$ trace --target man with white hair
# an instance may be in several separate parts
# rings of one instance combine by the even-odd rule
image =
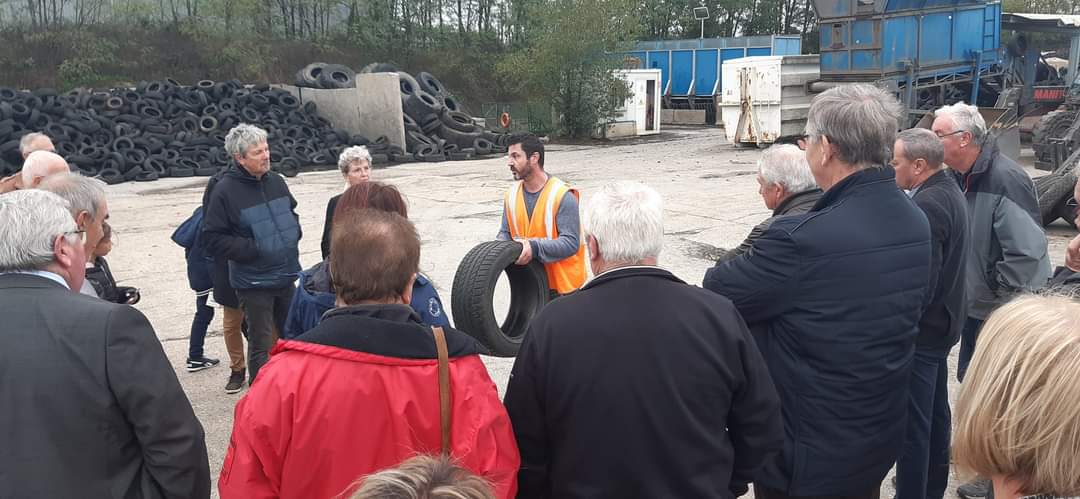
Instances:
[[[80,230],[85,232],[85,240],[87,251],[87,263],[92,263],[93,257],[92,251],[102,239],[104,234],[104,224],[109,215],[107,202],[105,194],[105,183],[98,179],[87,177],[77,173],[63,173],[48,177],[39,186],[41,190],[52,192],[58,195],[67,202],[72,217]],[[97,296],[92,284],[85,280],[79,292],[92,296]]]
[[[22,136],[19,145],[20,153],[25,161],[31,153],[39,151],[55,152],[55,147],[49,136],[43,133],[37,132],[33,132]]]
[[[662,200],[657,192],[641,183],[619,182],[601,187],[589,200],[584,220],[589,264],[596,277],[578,291],[549,303],[532,322],[514,365],[504,401],[510,416],[521,456],[518,497],[584,498],[589,497],[735,497],[746,493],[755,471],[782,445],[783,432],[776,392],[764,363],[741,317],[728,299],[687,284],[658,266],[664,236]]]
[[[898,187],[909,191],[916,205],[924,212],[930,225],[932,241],[932,256],[930,270],[931,293],[927,307],[920,320],[909,386],[909,407],[907,413],[907,437],[897,463],[897,499],[942,499],[949,479],[951,418],[948,396],[948,357],[951,349],[958,341],[967,313],[965,270],[969,236],[967,206],[963,194],[951,173],[943,168],[944,150],[940,139],[928,129],[912,128],[899,133],[893,149],[892,163]]]
[[[70,172],[70,167],[64,158],[53,152],[44,150],[30,152],[26,157],[21,171],[0,181],[0,194],[16,190],[37,188],[44,179],[55,174]]]
[[[122,497],[209,498],[210,476],[204,433],[150,323],[137,309],[70,292],[83,284],[86,258],[85,231],[77,227],[63,198],[43,190],[26,190],[0,196],[0,317],[4,317],[4,346],[0,351],[0,408],[0,427],[4,428],[0,468],[5,474],[0,487],[3,497]]]
[[[754,479],[756,499],[806,498],[877,499],[882,481],[894,464],[907,434],[904,418],[908,407],[908,386],[915,342],[930,286],[931,236],[926,216],[896,185],[893,170],[887,166],[902,108],[893,96],[874,86],[858,84],[830,89],[814,97],[807,114],[806,137],[799,141],[818,185],[825,193],[809,213],[778,218],[754,244],[752,252],[716,265],[705,274],[704,287],[730,298],[751,326],[781,398],[785,425],[785,450],[770,459]]]
[[[225,140],[225,148],[235,161],[212,190],[204,216],[202,236],[206,247],[214,257],[227,259],[230,283],[235,289],[248,323],[248,353],[249,385],[255,380],[260,368],[269,360],[269,351],[284,327],[290,302],[295,291],[294,283],[301,269],[298,254],[298,244],[302,231],[295,210],[297,204],[283,178],[270,170],[270,155],[266,131],[249,124],[240,124],[229,131]]]
[[[1029,175],[1017,163],[1000,153],[997,143],[988,137],[985,121],[974,106],[958,103],[937,109],[931,129],[941,139],[944,150],[944,161],[954,172],[967,200],[971,242],[966,264],[968,315],[963,326],[957,371],[958,378],[962,380],[975,349],[979,328],[992,311],[1018,294],[1043,288],[1051,275],[1046,236],[1042,227],[1036,191]],[[989,480],[979,480],[960,486],[957,492],[963,497],[985,497],[989,490]]]
[[[758,191],[768,209],[773,210],[773,215],[755,226],[747,237],[739,246],[720,257],[719,261],[729,260],[749,251],[755,240],[763,234],[777,217],[787,215],[796,215],[808,212],[822,196],[822,191],[816,184],[804,154],[797,146],[790,144],[778,144],[766,149],[759,160],[757,180],[759,187]]]

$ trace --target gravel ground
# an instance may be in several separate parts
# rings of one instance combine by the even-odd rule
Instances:
[[[546,160],[547,171],[579,187],[587,203],[590,191],[612,179],[640,180],[653,186],[665,197],[666,237],[660,264],[691,284],[698,284],[719,249],[735,247],[755,223],[769,215],[757,194],[756,169],[757,150],[737,149],[726,143],[721,129],[699,128],[669,128],[659,136],[619,142],[607,146],[549,145]],[[187,284],[183,251],[168,238],[173,230],[200,202],[206,179],[187,178],[123,184],[108,188],[111,218],[117,240],[109,262],[119,282],[141,288],[142,301],[136,306],[151,320],[206,432],[210,463],[215,482],[230,436],[234,403],[244,394],[226,395],[223,390],[229,370],[223,366],[191,374],[183,369],[195,299]],[[504,158],[473,161],[400,165],[373,171],[373,179],[395,184],[408,199],[410,215],[422,237],[421,269],[433,279],[449,311],[451,283],[460,258],[475,245],[494,238],[499,226],[502,195],[512,179]],[[301,262],[305,268],[319,261],[319,243],[327,199],[343,190],[341,175],[336,171],[306,173],[287,181],[296,199],[304,236],[300,244]],[[1048,230],[1053,263],[1062,264],[1065,245],[1075,232],[1060,221]],[[211,326],[206,345],[207,355],[227,362],[219,313]],[[484,358],[486,364],[501,393],[506,384],[513,359]],[[882,486],[882,497],[891,498],[894,492],[888,478]],[[506,296],[498,297],[497,308],[506,309]],[[951,362],[955,369],[955,348]]]

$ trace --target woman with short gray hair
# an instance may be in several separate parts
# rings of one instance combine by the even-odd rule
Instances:
[[[372,157],[366,146],[352,146],[343,150],[339,156],[338,165],[346,183],[346,188],[364,183],[370,180],[371,165]],[[329,256],[332,224],[335,210],[341,194],[332,197],[328,202],[321,242],[321,250],[324,261]]]

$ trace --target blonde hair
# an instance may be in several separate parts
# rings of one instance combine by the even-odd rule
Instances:
[[[350,499],[495,499],[491,484],[454,463],[449,457],[420,455],[403,462],[396,468],[387,469],[365,477],[359,481],[359,487],[351,494]]]
[[[1002,306],[991,315],[979,334],[978,346],[967,373],[956,407],[956,432],[953,443],[954,460],[961,471],[974,472],[984,476],[1003,476],[1015,481],[1023,494],[1045,494],[1061,497],[1080,495],[1080,303],[1063,296],[1022,296]]]

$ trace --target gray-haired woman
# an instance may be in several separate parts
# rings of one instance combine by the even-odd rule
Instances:
[[[371,163],[372,158],[367,148],[363,146],[353,146],[343,150],[339,157],[338,165],[346,183],[346,188],[370,181]],[[321,253],[324,260],[328,257],[330,249],[330,236],[334,212],[341,193],[332,197],[328,202],[321,242]]]

